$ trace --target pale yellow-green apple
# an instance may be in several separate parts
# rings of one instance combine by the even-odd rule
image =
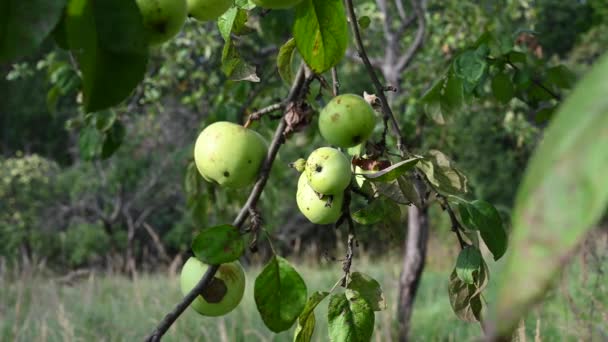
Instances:
[[[321,196],[312,189],[308,183],[307,176],[303,173],[299,177],[296,199],[297,204],[299,209],[305,217],[313,223],[318,224],[328,224],[335,223],[339,218],[341,214],[343,202],[343,192],[332,196]]]
[[[224,13],[234,4],[234,0],[187,0],[188,14],[198,20],[203,21],[210,21],[215,20]]]
[[[222,264],[210,283],[195,300],[191,303],[191,307],[200,314],[206,316],[221,316],[228,313],[238,306],[244,294],[246,280],[244,271],[241,265],[237,260],[233,262]],[[203,277],[209,266],[194,257],[190,257],[184,265],[181,272],[180,279],[180,285],[183,296],[193,289]]]
[[[319,130],[324,139],[331,144],[336,146],[345,148],[355,146],[367,140],[373,132],[376,122],[376,116],[373,108],[360,96],[353,94],[345,94],[334,97],[322,110],[319,117]]]
[[[161,44],[169,40],[179,33],[186,20],[187,14],[187,7],[186,0],[135,0],[140,10],[148,42],[151,45]]]
[[[302,1],[303,0],[252,0],[254,4],[255,4],[260,7],[270,9],[285,9],[290,8],[296,5]]]
[[[194,158],[198,171],[205,179],[227,187],[238,188],[246,187],[254,182],[267,153],[267,144],[263,137],[256,132],[235,123],[220,121],[207,126],[199,135],[196,141],[194,151]]]
[[[332,195],[341,194],[351,182],[351,166],[350,162],[343,153],[336,149],[329,147],[321,147],[312,152],[307,159],[304,173],[305,172],[309,184],[312,189],[321,194],[328,195]]]

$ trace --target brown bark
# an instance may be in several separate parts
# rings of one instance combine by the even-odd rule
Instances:
[[[405,251],[399,285],[398,318],[398,341],[408,341],[408,338],[411,325],[411,318],[414,306],[415,298],[425,264],[428,238],[428,213],[426,208],[420,209],[412,205],[408,210],[408,222],[407,235],[405,243]]]

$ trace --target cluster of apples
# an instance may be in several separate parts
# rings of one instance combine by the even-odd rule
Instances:
[[[344,196],[344,192],[351,182],[352,174],[351,163],[341,151],[331,147],[321,147],[310,154],[306,161],[301,159],[294,163],[295,168],[302,173],[299,179],[296,197],[298,208],[310,221],[316,224],[328,224],[336,222],[341,217]],[[319,130],[324,139],[332,145],[343,148],[353,147],[366,141],[372,133],[376,123],[376,119],[373,108],[361,97],[353,94],[345,94],[333,98],[321,111],[319,119]]]
[[[146,31],[148,42],[152,45],[162,44],[177,35],[183,26],[188,16],[192,17],[200,21],[212,21],[218,18],[234,5],[234,0],[135,0],[138,6],[142,15],[143,24]],[[303,0],[252,0],[254,4],[263,8],[272,9],[284,9],[292,7]]]
[[[251,185],[256,179],[267,154],[268,144],[260,134],[241,125],[224,121],[209,124],[199,135],[194,146],[194,158],[197,169],[205,180],[230,188],[243,188]],[[306,160],[300,159],[293,165],[302,173],[299,178],[296,199],[298,209],[314,224],[328,224],[336,222],[341,216],[344,199],[344,192],[351,182],[352,174],[351,162],[341,151],[332,147],[321,147],[312,152]],[[376,123],[376,117],[373,109],[362,97],[352,94],[344,94],[333,98],[322,110],[319,117],[319,130],[324,139],[330,144],[341,148],[353,147],[366,141],[371,135]],[[210,284],[191,306],[199,313],[206,316],[216,316],[223,315],[233,310],[241,301],[245,286],[245,274],[240,263],[236,261],[222,265]],[[197,284],[209,267],[193,256],[187,261],[182,270],[180,279],[182,292],[186,294]]]

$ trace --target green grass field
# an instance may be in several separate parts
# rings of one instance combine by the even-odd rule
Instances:
[[[133,281],[123,276],[92,274],[73,285],[61,285],[57,282],[26,274],[0,276],[0,341],[138,341],[148,334],[155,324],[180,298],[177,278],[162,274],[142,275]],[[606,340],[608,321],[608,288],[605,275],[596,272],[584,276],[578,258],[564,275],[559,287],[547,297],[546,301],[532,312],[526,320],[526,333],[531,342],[537,334],[544,341],[599,341]],[[253,280],[260,268],[248,269],[248,284],[244,300],[236,310],[222,318],[204,318],[189,309],[166,335],[165,341],[292,341],[292,330],[275,336],[265,328],[255,308],[252,291]],[[479,325],[459,321],[452,312],[447,295],[447,279],[449,271],[430,268],[424,274],[416,303],[412,336],[414,341],[472,341],[481,334]],[[386,259],[381,261],[357,260],[358,270],[368,273],[380,281],[383,286],[389,307],[386,311],[376,313],[376,326],[373,341],[391,341],[396,309],[396,292],[399,270],[398,259]],[[310,292],[330,289],[339,277],[339,267],[329,268],[302,264],[297,267],[306,280]],[[325,317],[327,301],[317,309],[316,341],[326,341],[327,324]],[[608,268],[603,258],[603,270]]]

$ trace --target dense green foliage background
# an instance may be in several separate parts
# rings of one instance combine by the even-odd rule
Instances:
[[[289,37],[285,29],[294,19],[279,10],[255,17],[254,32],[235,41],[248,61],[256,66],[261,83],[228,81],[220,69],[223,42],[215,23],[204,24],[189,22],[177,38],[153,51],[145,80],[128,101],[114,110],[85,115],[79,111],[79,81],[69,55],[49,41],[36,55],[9,65],[0,65],[0,242],[0,256],[10,262],[41,261],[58,270],[86,266],[109,266],[127,269],[129,260],[139,267],[155,267],[188,250],[193,234],[204,226],[229,222],[245,197],[244,192],[221,190],[203,182],[196,182],[199,191],[186,191],[188,165],[191,160],[194,138],[205,124],[219,120],[243,122],[247,113],[281,99],[288,90],[276,71],[276,51]],[[447,117],[449,124],[441,125],[425,115],[420,99],[437,78],[437,74],[460,50],[476,41],[487,29],[510,35],[519,49],[548,67],[565,64],[580,76],[608,45],[608,6],[601,1],[514,0],[494,1],[432,1],[427,2],[428,38],[417,57],[403,75],[393,102],[410,146],[442,149],[468,175],[474,198],[483,198],[495,204],[507,217],[527,161],[546,124],[537,107],[516,98],[505,103],[487,95]],[[293,136],[281,153],[261,202],[266,226],[286,252],[300,253],[311,248],[320,256],[337,244],[334,230],[307,224],[295,207],[296,174],[286,164],[306,155],[321,144],[314,124]],[[360,93],[372,90],[364,72],[354,56],[339,65],[342,91]],[[373,1],[357,1],[358,12],[372,19],[364,34],[370,52],[381,51],[382,19]],[[404,230],[387,227],[382,234],[360,233],[364,248],[375,253],[383,252],[386,241],[400,247]],[[432,234],[441,239],[448,235],[447,221],[432,211]],[[276,122],[266,117],[253,127],[269,139]],[[404,45],[413,38],[405,34]],[[543,73],[533,65],[531,71]],[[518,32],[533,32],[522,36]]]

